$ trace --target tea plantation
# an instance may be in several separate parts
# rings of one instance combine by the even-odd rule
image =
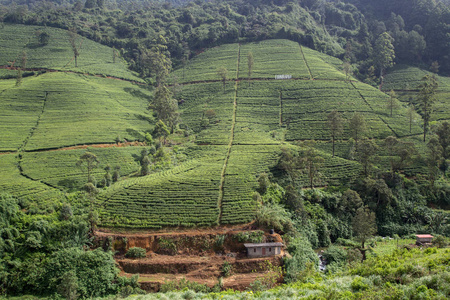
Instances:
[[[13,25],[4,24],[0,37],[0,66],[6,66],[21,67],[21,59],[24,53],[26,57],[26,68],[33,69],[48,69],[64,71],[71,71],[79,73],[85,73],[116,77],[136,81],[143,82],[140,78],[128,70],[125,61],[120,58],[113,59],[113,49],[77,35],[75,40],[75,44],[79,53],[77,66],[75,66],[74,55],[70,41],[68,31],[56,28],[37,26]],[[39,35],[44,32],[48,34],[48,42],[41,44],[39,41]]]
[[[150,228],[244,223],[254,219],[257,203],[253,197],[259,174],[277,169],[282,147],[306,140],[317,140],[319,153],[325,160],[321,172],[321,185],[353,181],[361,172],[360,164],[350,159],[350,129],[347,124],[336,146],[336,156],[332,157],[327,115],[336,109],[347,122],[356,111],[363,115],[367,124],[366,137],[381,140],[391,135],[418,143],[422,129],[416,121],[410,131],[406,105],[400,103],[391,116],[385,105],[389,97],[377,89],[352,79],[348,81],[341,70],[341,61],[286,40],[271,40],[242,44],[229,44],[204,51],[172,73],[171,77],[184,128],[168,137],[168,142],[160,154],[165,158],[145,176],[141,176],[142,150],[151,148],[142,144],[147,133],[151,133],[157,120],[147,108],[152,99],[152,89],[128,81],[138,81],[121,61],[112,63],[112,49],[81,38],[82,50],[77,69],[71,61],[73,56],[65,30],[47,29],[51,39],[46,46],[34,45],[36,32],[44,28],[5,25],[2,41],[0,65],[10,65],[24,49],[27,54],[29,68],[55,69],[61,72],[40,72],[24,78],[20,85],[16,87],[15,70],[0,70],[0,141],[1,189],[39,204],[58,202],[83,187],[87,180],[87,172],[76,165],[81,155],[87,151],[94,152],[100,163],[92,173],[99,190],[94,203],[100,211],[100,225],[109,227]],[[118,166],[118,180],[109,187],[102,183],[107,165],[112,170]],[[449,98],[447,85],[442,85],[440,92],[443,97],[437,108],[445,106]],[[140,141],[139,145],[117,148],[115,142]],[[395,73],[386,80],[386,88],[398,86]],[[379,168],[388,169],[389,152],[379,162]],[[222,67],[228,69],[225,83],[216,71]],[[254,59],[250,78],[248,70],[248,55],[251,51]],[[296,181],[307,186],[307,178],[304,173]],[[73,148],[78,145],[93,145],[85,149]],[[287,79],[275,79],[277,75],[289,75]],[[445,111],[435,118],[448,118]],[[119,77],[126,80],[111,79],[107,76]],[[91,74],[103,74],[104,79]],[[100,148],[93,144],[106,144]]]
[[[403,65],[399,65],[394,68],[392,72],[386,76],[385,84],[383,86],[383,91],[388,91],[392,90],[396,91],[399,100],[406,104],[412,103],[417,105],[416,98],[418,91],[418,85],[421,84],[421,79],[426,75],[433,75],[433,73],[415,67]],[[450,103],[450,81],[449,77],[446,77],[435,75],[438,80],[438,88],[432,116],[432,121],[441,120],[446,120],[450,119],[450,114],[448,110]]]

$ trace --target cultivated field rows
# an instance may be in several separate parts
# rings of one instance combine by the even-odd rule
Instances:
[[[339,61],[290,41],[272,40],[241,45],[233,44],[214,48],[198,55],[182,69],[176,70],[173,75],[181,85],[175,90],[183,123],[189,129],[191,144],[179,146],[183,159],[173,159],[170,165],[147,176],[138,177],[141,147],[88,149],[97,155],[101,163],[93,174],[99,183],[105,174],[103,169],[108,163],[112,168],[120,164],[122,180],[100,191],[95,204],[101,209],[101,222],[102,226],[144,228],[160,228],[164,226],[176,226],[213,225],[219,223],[243,223],[253,219],[257,204],[253,197],[259,174],[276,168],[283,143],[314,139],[324,141],[317,145],[325,159],[320,186],[334,183],[343,178],[349,181],[355,179],[361,171],[360,164],[348,159],[350,151],[347,141],[350,137],[350,128],[346,125],[337,147],[337,157],[331,158],[327,115],[336,108],[347,121],[357,112],[361,113],[366,121],[370,138],[382,139],[390,135],[407,138],[422,133],[418,122],[414,123],[410,133],[407,108],[401,105],[393,111],[392,118],[386,106],[388,96],[374,88],[358,82],[347,82],[344,74],[339,69]],[[23,191],[33,200],[50,193],[52,198],[62,194],[56,187],[64,190],[79,189],[85,181],[86,173],[74,165],[84,150],[28,152],[81,144],[112,143],[117,140],[143,140],[145,132],[152,132],[156,119],[147,110],[152,92],[126,82],[77,74],[49,73],[25,79],[20,87],[14,87],[14,80],[0,80],[0,115],[10,121],[0,124],[0,148],[3,152],[21,150],[20,154],[5,154],[0,156],[0,163],[12,171],[7,175],[20,178],[19,182],[33,182]],[[248,81],[247,57],[250,50],[254,56],[252,79]],[[223,84],[216,72],[219,67],[227,68],[228,80]],[[292,75],[293,80],[275,80],[275,75]],[[16,186],[4,186],[4,190],[18,193]],[[307,185],[307,179],[305,175],[299,178],[300,185]]]

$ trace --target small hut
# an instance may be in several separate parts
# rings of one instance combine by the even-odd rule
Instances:
[[[264,257],[279,255],[281,254],[281,248],[284,246],[283,243],[277,242],[275,243],[248,243],[244,244],[247,250],[247,254],[249,258]]]
[[[433,236],[429,234],[420,234],[416,235],[416,243],[417,245],[428,244],[432,242]]]

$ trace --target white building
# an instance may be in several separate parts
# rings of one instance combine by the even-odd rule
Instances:
[[[244,244],[247,250],[247,254],[250,258],[271,256],[280,255],[282,247],[284,246],[283,243],[278,242],[276,243],[248,243]]]

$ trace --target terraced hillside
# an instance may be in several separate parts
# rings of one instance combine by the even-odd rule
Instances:
[[[0,36],[0,66],[7,67],[21,67],[21,59],[24,52],[26,57],[26,68],[31,69],[46,69],[64,71],[71,71],[81,73],[85,73],[122,78],[129,80],[142,81],[141,79],[127,69],[125,61],[118,57],[114,60],[113,53],[113,49],[77,35],[74,42],[79,54],[77,61],[77,66],[75,66],[74,54],[67,29],[65,30],[48,27],[4,24]],[[48,39],[47,43],[40,44],[39,35],[43,33],[48,33]]]
[[[43,207],[46,202],[59,201],[70,193],[80,189],[87,180],[86,173],[75,165],[86,149],[97,155],[101,165],[92,173],[98,183],[102,182],[105,166],[120,167],[120,180],[110,187],[101,187],[95,203],[101,212],[102,226],[141,228],[158,228],[166,226],[184,226],[244,223],[253,220],[257,205],[253,197],[258,175],[273,169],[278,163],[282,147],[296,147],[294,142],[313,139],[319,141],[318,147],[326,160],[323,171],[323,185],[352,180],[360,174],[361,166],[348,158],[349,148],[347,140],[350,136],[347,128],[337,147],[338,156],[332,158],[326,119],[328,113],[336,109],[348,120],[356,111],[364,115],[368,124],[368,137],[379,139],[392,135],[409,139],[422,131],[416,123],[410,133],[405,107],[397,108],[391,118],[384,106],[388,96],[378,90],[354,80],[348,81],[339,69],[340,61],[286,40],[270,40],[256,43],[226,45],[203,52],[173,74],[172,79],[180,84],[176,93],[183,123],[190,133],[187,137],[176,133],[169,137],[169,145],[163,149],[166,163],[146,176],[138,176],[142,149],[149,149],[143,142],[115,144],[119,141],[143,141],[145,133],[152,131],[155,123],[153,115],[146,110],[152,92],[127,80],[135,81],[133,75],[124,71],[121,64],[111,64],[112,70],[105,68],[105,78],[98,78],[94,69],[87,74],[66,67],[57,72],[40,73],[23,79],[21,86],[15,86],[15,79],[0,80],[0,144],[2,172],[2,190],[26,198]],[[42,66],[39,59],[34,60],[34,67],[57,68],[46,55],[51,52],[41,52]],[[247,56],[250,51],[255,56],[252,77],[248,78]],[[227,68],[225,86],[217,74],[217,68]],[[112,53],[112,49],[106,48],[96,59],[104,63],[109,63],[104,53]],[[285,80],[276,80],[275,75],[291,75]],[[110,79],[109,75],[128,80]],[[299,178],[300,183],[307,183],[306,178]],[[16,48],[27,47],[25,42]]]
[[[417,86],[421,83],[421,79],[426,75],[432,75],[433,73],[419,68],[403,65],[398,65],[386,76],[384,85],[383,86],[383,90],[387,91],[394,90],[397,94],[402,102],[406,104],[412,103],[417,106],[416,98],[418,90]],[[450,106],[450,78],[436,75],[439,85],[434,106],[434,110],[432,116],[432,121],[445,120],[450,120],[450,113],[448,109]]]

